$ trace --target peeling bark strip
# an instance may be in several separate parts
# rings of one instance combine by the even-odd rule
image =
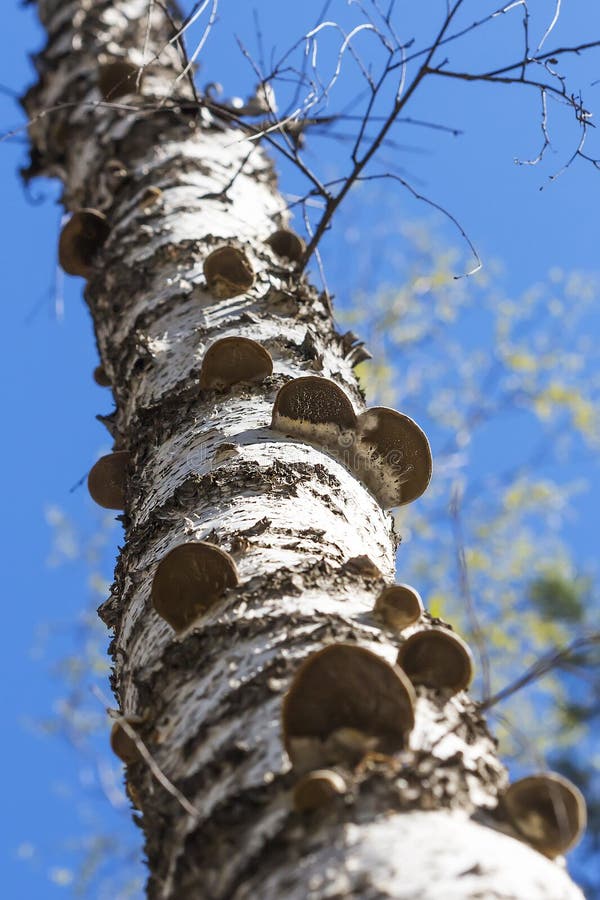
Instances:
[[[31,119],[32,161],[28,176],[41,173],[63,179],[65,207],[76,214],[62,234],[61,256],[67,269],[90,277],[85,295],[92,314],[102,363],[102,382],[113,386],[117,413],[105,419],[115,439],[115,454],[93,478],[105,506],[124,502],[126,543],[117,564],[113,593],[100,612],[113,631],[114,688],[121,708],[112,743],[127,762],[128,785],[146,837],[150,898],[420,898],[580,898],[563,869],[517,839],[497,805],[508,779],[476,704],[459,687],[468,681],[469,657],[418,605],[405,636],[435,627],[436,639],[418,645],[449,647],[449,670],[463,665],[453,684],[443,687],[443,666],[410,682],[397,666],[399,615],[375,603],[395,574],[392,520],[360,478],[388,505],[413,499],[425,488],[431,470],[425,456],[407,472],[397,434],[405,418],[381,409],[367,412],[351,370],[356,338],[335,334],[328,303],[293,268],[302,246],[285,232],[287,217],[268,157],[239,130],[197,105],[189,83],[176,80],[182,64],[163,5],[142,0],[38,0],[49,43],[35,61],[40,79],[23,101]],[[337,665],[366,667],[359,683],[349,670],[350,701],[330,675],[326,686],[336,730],[329,734],[317,696],[288,695],[285,717],[294,739],[314,740],[330,771],[314,773],[301,785],[281,742],[282,698],[296,671],[304,672],[311,692],[318,693],[324,656],[311,656],[334,642],[347,647],[334,653]],[[342,419],[303,416],[305,398],[287,388],[297,378],[312,391],[317,377]],[[218,341],[230,339],[251,353],[240,381],[217,353]],[[331,443],[349,430],[366,471],[356,473]],[[191,546],[220,563],[211,582]],[[515,802],[526,834],[529,787]],[[149,16],[148,66],[137,79]],[[307,707],[315,717],[315,736],[297,717]],[[426,445],[413,422],[411,453]],[[156,613],[174,597],[180,607],[163,618]],[[190,569],[167,569],[166,560],[185,560]],[[561,793],[571,821],[578,804]],[[414,672],[422,665],[420,648],[410,655]],[[387,721],[398,706],[403,721]],[[550,828],[556,848],[566,843]]]

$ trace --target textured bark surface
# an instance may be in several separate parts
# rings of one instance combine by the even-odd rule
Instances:
[[[238,129],[193,103],[186,81],[174,82],[181,65],[165,12],[154,3],[148,57],[156,60],[145,72],[141,96],[101,104],[97,84],[98,59],[122,55],[141,64],[149,3],[145,0],[39,0],[39,12],[50,38],[36,61],[40,79],[25,98],[33,147],[31,172],[61,177],[66,208],[93,207],[106,213],[111,231],[86,290],[102,362],[113,386],[117,412],[105,419],[118,448],[132,453],[124,518],[126,541],[118,561],[113,589],[100,614],[113,631],[114,687],[123,714],[144,716],[139,733],[155,762],[197,811],[185,811],[142,761],[129,765],[127,777],[139,805],[150,872],[148,894],[155,898],[484,898],[580,898],[563,869],[498,829],[508,830],[494,811],[507,777],[477,706],[464,692],[454,696],[419,687],[415,727],[408,747],[391,759],[375,755],[348,776],[350,790],[325,814],[294,814],[289,795],[295,780],[280,737],[281,700],[292,674],[307,655],[331,641],[357,642],[394,662],[398,639],[371,615],[377,592],[393,578],[396,543],[389,513],[334,455],[269,429],[276,391],[291,377],[315,373],[335,380],[347,392],[357,413],[365,409],[342,338],[335,331],[327,299],[270,250],[264,239],[288,220],[269,158]],[[180,542],[199,539],[213,542],[233,555],[241,583],[202,619],[178,637],[149,605],[157,561]],[[259,341],[273,355],[274,373],[262,383],[216,392],[198,388],[204,350],[216,339],[238,334]],[[257,275],[254,287],[242,296],[217,301],[207,290],[201,264],[210,251],[227,241],[244,249]],[[348,561],[367,555],[382,576]]]

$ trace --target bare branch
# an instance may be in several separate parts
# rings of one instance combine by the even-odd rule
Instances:
[[[481,710],[486,710],[507,699],[523,688],[543,677],[554,669],[569,661],[579,652],[588,650],[592,647],[600,644],[600,632],[592,632],[575,640],[564,648],[556,647],[547,652],[531,666],[518,678],[500,691],[483,702],[481,706]]]

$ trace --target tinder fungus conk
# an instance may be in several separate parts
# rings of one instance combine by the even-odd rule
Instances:
[[[104,387],[111,387],[111,383],[109,379],[103,366],[99,365],[94,369],[93,374],[93,378],[97,385]]]
[[[110,737],[110,745],[113,752],[127,765],[137,762],[141,757],[135,742],[122,726],[123,719],[135,731],[143,721],[142,717],[136,716],[128,716],[116,721],[115,721],[112,727]]]
[[[245,253],[235,246],[225,245],[214,250],[206,258],[203,265],[203,269],[209,291],[215,298],[222,299],[231,298],[245,293],[254,285],[254,275],[252,267]]]
[[[382,407],[370,408],[358,417],[357,429],[358,433],[357,453],[355,459],[357,474],[375,495],[384,508],[404,505],[413,501],[423,494],[430,482],[432,471],[432,460],[430,447],[426,435],[412,419],[394,410]]]
[[[109,228],[105,215],[98,211],[93,209],[82,209],[75,212],[63,228],[60,235],[58,252],[60,265],[67,274],[81,276],[88,279],[92,273],[94,258],[105,242],[109,233]]]
[[[334,382],[328,379],[316,376],[303,376],[290,381],[279,390],[274,403],[271,427],[275,430],[308,442],[313,442],[334,450],[338,449],[341,453],[353,443],[354,429],[357,421],[351,402],[341,388]]]
[[[185,543],[174,548],[159,563],[152,583],[152,604],[157,613],[168,622],[175,631],[181,631],[209,609],[228,589],[236,586],[238,582],[237,572],[234,561],[228,553],[211,543],[199,541]]]
[[[238,383],[258,383],[273,373],[272,358],[266,349],[253,340],[241,337],[227,337],[213,343],[206,351],[201,368],[200,388],[222,390]]]
[[[502,801],[504,809],[515,828],[529,844],[550,858],[566,853],[579,841],[585,829],[587,818],[585,801],[579,789],[567,779],[556,773],[546,773],[527,777],[510,785]]]
[[[423,611],[423,604],[419,593],[409,585],[403,584],[395,584],[385,587],[379,595],[374,606],[374,611],[384,622],[389,628],[399,631],[411,625],[419,619]]]
[[[123,59],[115,59],[98,65],[98,86],[103,100],[110,102],[124,96],[136,93],[138,89],[138,67]]]
[[[302,260],[306,248],[305,243],[296,233],[288,229],[279,229],[267,238],[266,243],[273,251],[276,255],[297,263]]]
[[[426,686],[455,693],[467,687],[472,679],[473,671],[472,655],[466,643],[451,631],[437,629],[429,629],[414,633],[400,645],[397,662],[413,684]]]
[[[282,724],[285,747],[293,764],[299,768],[315,768],[310,761],[326,755],[326,744],[331,735],[344,729],[353,730],[376,739],[378,749],[390,753],[402,749],[414,724],[414,710],[415,696],[412,686],[402,671],[367,649],[351,644],[331,644],[312,655],[301,664],[283,701]]]
[[[107,509],[118,510],[123,510],[125,504],[124,493],[130,456],[129,451],[119,451],[100,457],[88,474],[88,490],[93,500],[101,506]]]
[[[310,812],[330,805],[336,797],[345,794],[347,787],[345,780],[340,774],[332,770],[320,769],[308,773],[299,780],[294,789],[293,796],[294,809],[298,812]]]

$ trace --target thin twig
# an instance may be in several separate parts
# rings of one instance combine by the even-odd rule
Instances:
[[[201,813],[170,780],[160,768],[133,727],[129,723],[126,717],[111,709],[102,693],[96,685],[91,685],[91,691],[104,707],[107,714],[112,720],[117,722],[126,734],[133,742],[140,755],[154,777],[161,785],[181,806],[193,819],[197,820],[201,819]]]
[[[484,632],[480,622],[471,588],[466,555],[461,513],[461,497],[459,488],[456,484],[452,492],[449,509],[453,532],[459,579],[460,591],[466,605],[468,619],[477,649],[482,671],[483,689],[483,702],[487,701],[491,693],[490,659]]]
[[[507,699],[523,688],[540,679],[554,669],[560,667],[562,663],[567,661],[578,652],[587,650],[591,647],[600,644],[600,632],[591,632],[591,633],[578,638],[566,647],[555,647],[542,656],[533,664],[518,678],[482,703],[481,710],[486,710]]]

